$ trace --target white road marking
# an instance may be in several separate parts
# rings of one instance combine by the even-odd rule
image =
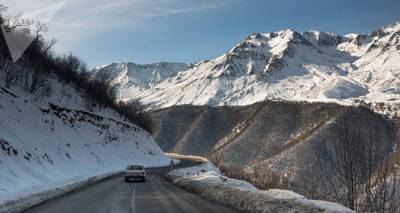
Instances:
[[[132,195],[131,199],[130,204],[132,210],[131,213],[135,213],[135,206],[136,192],[135,188],[132,188]]]

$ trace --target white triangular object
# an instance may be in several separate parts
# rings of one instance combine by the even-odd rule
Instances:
[[[14,63],[19,59],[35,38],[32,36],[25,36],[27,35],[22,33],[25,31],[30,32],[32,29],[29,28],[8,30],[4,25],[1,25],[1,29],[6,41],[12,59]],[[64,5],[65,1],[59,3],[31,13],[22,15],[20,19],[30,20],[42,23],[46,25],[53,19],[56,14],[61,8]]]

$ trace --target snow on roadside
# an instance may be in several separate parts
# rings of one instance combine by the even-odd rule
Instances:
[[[167,178],[176,185],[200,195],[208,199],[239,210],[247,212],[304,212],[353,212],[353,211],[341,205],[331,202],[315,200],[310,200],[292,191],[276,189],[265,190],[259,190],[248,182],[233,179],[223,176],[217,167],[208,161],[198,166],[174,170],[167,174]]]
[[[181,169],[174,170],[169,173],[169,175],[185,177],[192,179],[190,180],[195,180],[206,181],[210,183],[216,183],[223,182],[228,185],[238,187],[245,190],[254,191],[259,190],[249,183],[244,181],[228,178],[222,175],[218,168],[210,162],[208,161],[198,166]]]
[[[33,194],[13,200],[5,202],[0,205],[0,212],[4,213],[19,212],[27,209],[31,207],[39,204],[44,201],[60,196],[76,189],[108,178],[120,172],[120,171],[112,172],[87,178],[80,181],[64,185],[48,190]]]
[[[124,169],[129,164],[139,164],[148,167],[168,166],[171,159],[167,157],[155,142],[150,134],[137,126],[128,122],[116,112],[109,108],[99,107],[86,98],[84,94],[72,86],[61,82],[54,78],[49,77],[46,82],[49,87],[50,94],[42,93],[31,94],[18,87],[8,88],[1,84],[4,80],[3,71],[0,69],[0,212],[17,211],[21,207],[28,207],[38,201],[42,201],[81,185]]]

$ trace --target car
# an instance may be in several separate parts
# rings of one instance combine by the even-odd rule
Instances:
[[[126,182],[129,182],[131,180],[138,180],[145,181],[146,179],[146,173],[144,167],[145,166],[137,165],[129,165],[131,166],[127,166],[126,170],[124,172],[124,178]]]

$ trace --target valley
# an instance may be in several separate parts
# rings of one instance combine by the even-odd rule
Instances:
[[[231,177],[248,181],[261,189],[279,188],[292,190],[311,198],[337,202],[336,198],[329,197],[330,190],[324,188],[329,180],[328,176],[335,176],[339,158],[350,155],[363,155],[362,160],[356,162],[357,167],[376,172],[382,169],[378,165],[387,163],[395,168],[400,164],[398,152],[399,137],[400,131],[399,118],[390,118],[374,112],[367,107],[338,105],[334,103],[318,103],[279,101],[266,101],[247,106],[227,107],[194,106],[186,105],[157,110],[151,112],[155,125],[154,138],[162,149],[169,152],[207,157],[227,175]],[[340,141],[347,141],[357,147],[347,149],[345,144],[341,144]],[[374,165],[369,169],[362,167],[367,161]]]
[[[118,100],[126,102],[142,102],[153,121],[153,135],[160,148],[167,152],[190,155],[197,155],[208,158],[228,176],[248,181],[257,187],[263,189],[280,188],[292,190],[311,198],[338,202],[354,209],[359,208],[348,201],[361,194],[375,194],[374,199],[385,197],[374,189],[375,185],[383,186],[390,179],[396,186],[399,161],[398,150],[399,145],[400,87],[400,23],[396,22],[368,33],[341,35],[335,33],[315,31],[298,32],[290,29],[266,33],[254,33],[225,53],[215,59],[186,64],[161,62],[153,64],[115,63],[99,67],[93,70],[95,78],[110,85],[109,93]]]
[[[56,40],[47,38],[48,23],[63,6],[64,1],[30,15],[22,14],[10,15],[8,6],[0,3],[0,212],[171,212],[333,212],[364,212],[397,213],[400,209],[400,22],[373,28],[354,28],[351,24],[369,21],[346,20],[346,29],[336,27],[326,28],[318,24],[308,25],[268,24],[268,19],[262,19],[267,28],[250,27],[256,19],[246,22],[246,28],[236,29],[238,22],[228,26],[236,28],[220,34],[215,23],[206,25],[207,32],[197,27],[198,18],[188,19],[184,28],[166,32],[177,20],[162,26],[157,23],[165,17],[196,14],[240,3],[235,1],[184,9],[180,7],[165,8],[168,2],[116,2],[111,4],[86,2],[79,3],[79,13],[95,11],[105,17],[118,10],[118,18],[123,17],[124,7],[151,7],[150,13],[140,13],[136,20],[129,16],[122,35],[116,16],[89,26],[94,13],[84,14],[89,18],[82,23],[70,22],[81,30],[75,34],[91,42],[80,42],[77,49],[84,53],[81,57],[69,52],[60,55]],[[185,35],[185,30],[203,36],[218,34],[212,41],[194,40]],[[127,58],[146,63],[119,62]],[[162,52],[168,61],[157,62]],[[321,30],[308,30],[307,26],[319,26]],[[75,14],[66,8],[60,15]],[[199,1],[185,1],[184,7]],[[33,20],[39,13],[44,20]],[[151,20],[151,24],[140,24],[145,20]],[[348,29],[355,29],[358,33],[348,33]],[[137,15],[134,9],[125,13]],[[82,30],[100,32],[86,34]],[[337,29],[337,33],[322,30]],[[90,59],[90,66],[82,59]],[[205,59],[206,53],[213,58]],[[266,28],[269,32],[258,32]],[[245,37],[232,39],[238,35]],[[253,11],[244,9],[239,12]]]

